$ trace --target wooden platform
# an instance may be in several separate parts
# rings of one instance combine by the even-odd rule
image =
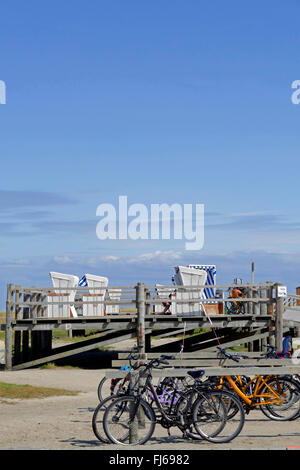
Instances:
[[[125,339],[136,339],[142,355],[149,352],[179,352],[183,336],[185,352],[202,350],[209,352],[217,343],[216,333],[222,344],[227,346],[242,345],[249,345],[249,349],[259,349],[263,342],[273,341],[280,348],[284,334],[293,334],[293,329],[300,325],[292,318],[283,319],[284,307],[282,298],[274,297],[274,289],[277,284],[256,284],[249,287],[250,296],[243,299],[246,314],[207,314],[205,310],[205,300],[201,299],[183,300],[179,302],[188,306],[198,305],[201,310],[180,314],[154,314],[151,308],[158,304],[162,305],[163,298],[158,300],[154,289],[139,283],[134,287],[122,287],[124,296],[118,303],[121,313],[102,316],[53,317],[47,316],[47,297],[52,288],[25,288],[9,285],[6,306],[6,324],[0,328],[5,330],[6,349],[5,354],[5,366],[7,370],[32,367],[48,362],[115,344]],[[83,332],[87,330],[95,331],[94,337],[89,339],[84,338],[76,343],[58,348],[52,348],[52,334],[56,331]],[[155,335],[170,340],[163,346],[153,348],[150,339]],[[215,311],[224,311],[224,298],[216,301],[222,303],[222,308]],[[191,289],[194,296],[195,287],[183,287],[187,292]],[[86,288],[80,288],[80,294],[86,296]],[[82,301],[79,297],[76,305],[82,305]],[[229,286],[221,286],[226,293]],[[299,301],[298,296],[293,296],[293,301]],[[225,301],[233,302],[234,298]]]

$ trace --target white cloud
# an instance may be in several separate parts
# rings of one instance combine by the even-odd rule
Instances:
[[[54,256],[54,261],[59,264],[68,264],[74,262],[74,258],[73,260],[70,256],[63,255],[65,256]]]
[[[105,261],[119,261],[120,259],[120,257],[112,255],[108,255],[101,258]]]
[[[154,261],[169,262],[169,261],[181,259],[183,257],[183,253],[179,252],[169,251],[161,251],[157,250],[157,251],[151,253],[145,253],[140,255],[136,258],[131,259],[133,262]]]

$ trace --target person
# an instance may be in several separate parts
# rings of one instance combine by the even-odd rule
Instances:
[[[228,312],[233,314],[236,313],[243,313],[244,307],[243,302],[233,301],[235,302],[231,302],[231,304],[228,309]],[[237,299],[240,298],[244,297],[244,294],[242,289],[236,288],[232,288],[234,289],[229,289],[229,297]]]
[[[238,298],[243,297],[243,293],[240,289],[236,288],[233,288],[233,289],[229,291],[229,296],[233,298]]]
[[[170,302],[162,302],[162,304],[164,307],[164,309],[162,313],[167,315],[171,314],[170,308],[172,303]],[[171,299],[171,294],[169,294],[169,298]]]

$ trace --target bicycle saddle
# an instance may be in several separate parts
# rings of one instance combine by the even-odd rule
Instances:
[[[204,375],[205,371],[206,370],[200,370],[196,371],[188,371],[188,376],[189,374],[192,378],[196,379],[200,378]]]

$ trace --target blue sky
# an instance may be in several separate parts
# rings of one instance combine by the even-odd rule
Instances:
[[[0,105],[0,149],[2,182],[0,193],[0,292],[2,305],[7,282],[28,285],[49,285],[49,271],[53,270],[81,275],[86,272],[108,276],[112,285],[124,284],[169,282],[175,265],[191,263],[217,264],[218,282],[230,282],[237,276],[249,281],[251,259],[255,260],[257,281],[274,280],[288,284],[290,293],[300,284],[299,144],[300,105],[291,104],[292,82],[300,78],[299,61],[299,2],[259,1],[246,2],[230,1],[110,1],[22,2],[15,0],[1,6],[0,29],[0,80],[5,81],[7,90],[6,105]],[[127,195],[129,203],[205,204],[205,247],[197,252],[185,251],[183,240],[98,240],[96,236],[96,207],[102,203],[117,204],[119,195]]]

